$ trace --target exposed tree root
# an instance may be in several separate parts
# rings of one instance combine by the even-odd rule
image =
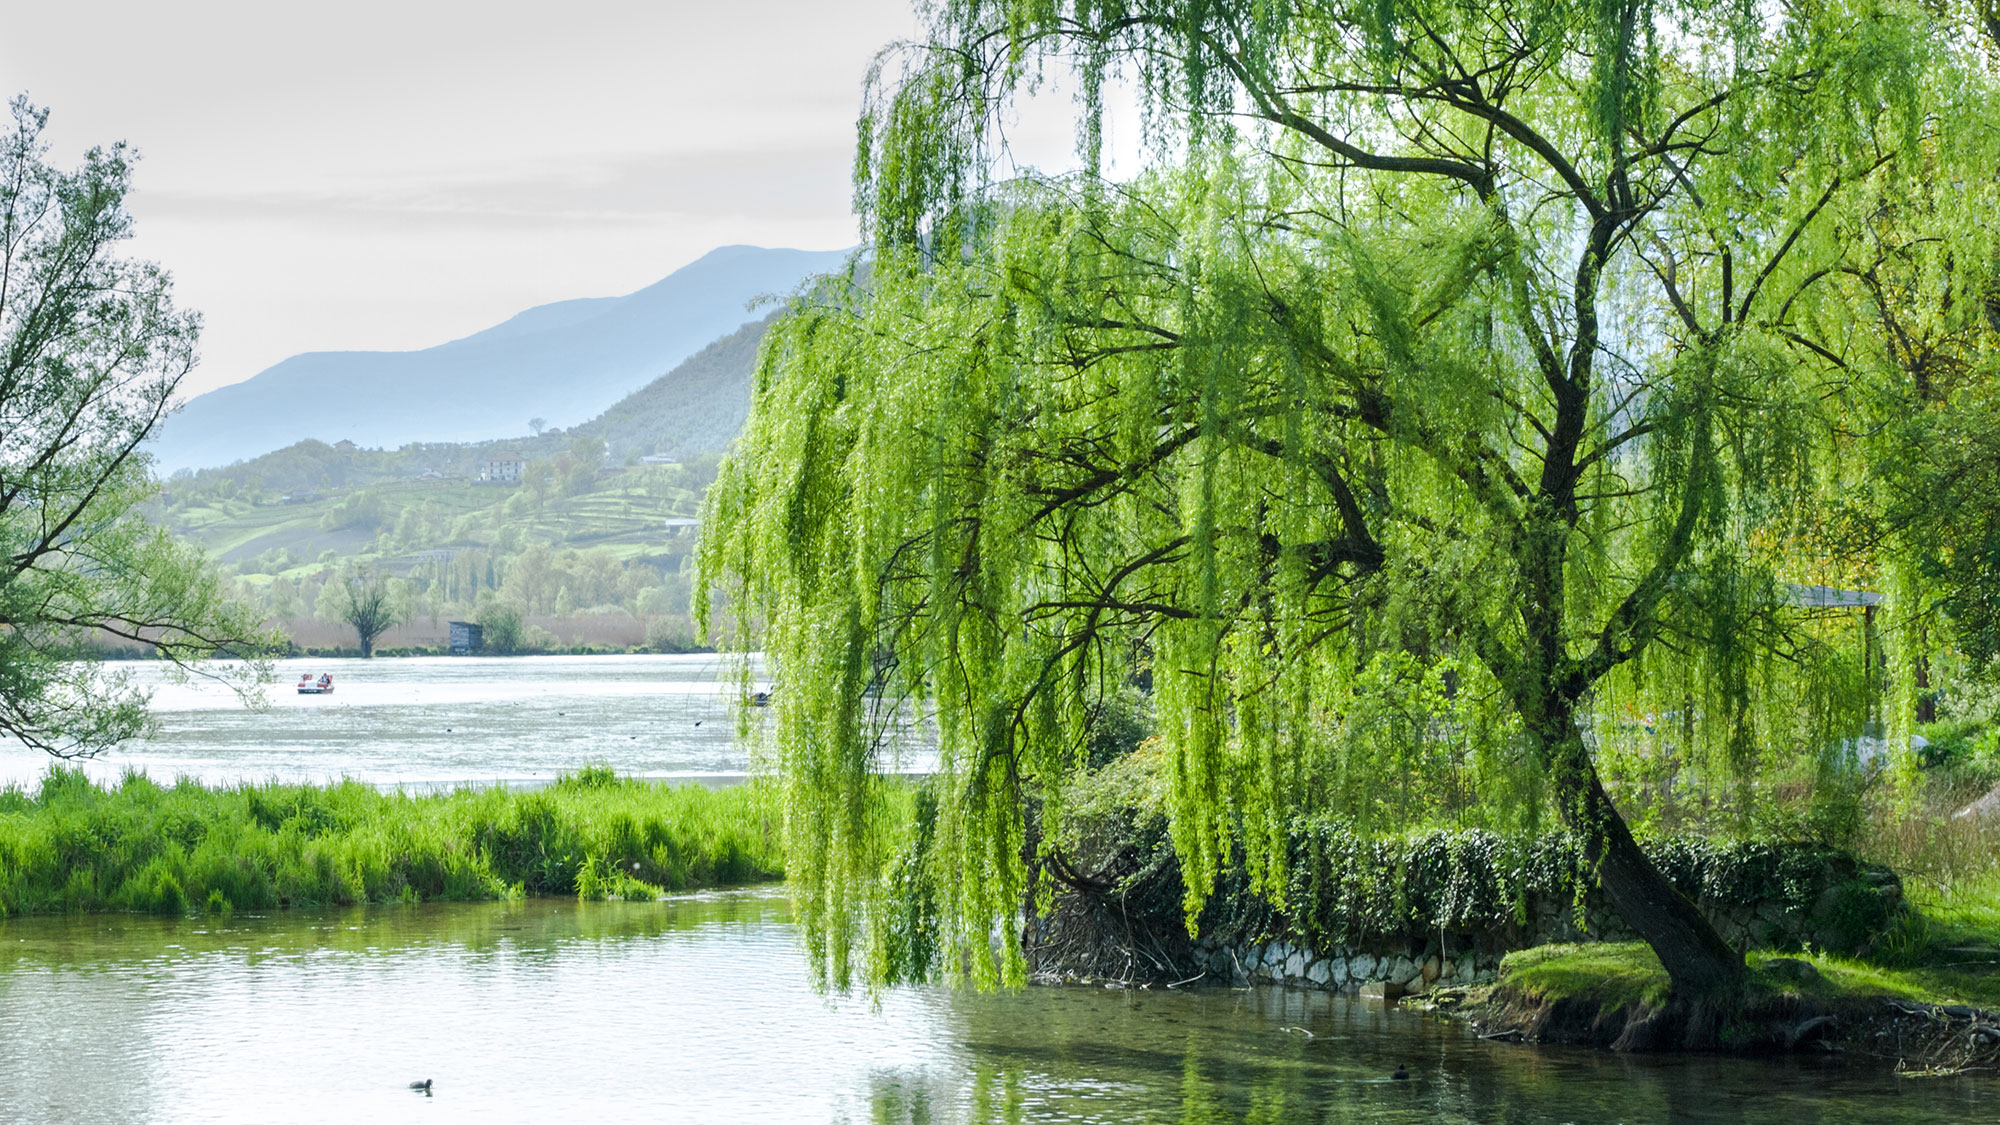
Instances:
[[[1502,984],[1468,994],[1458,1008],[1481,1038],[1605,1047],[1617,1051],[1649,1052],[1682,1050],[1758,1053],[1833,1051],[1889,1063],[1898,1073],[1918,1077],[2000,1070],[2000,1014],[1960,1005],[1925,1005],[1884,997],[1820,999],[1782,993],[1757,995],[1736,1003],[1669,1000],[1658,1005],[1639,1002],[1603,1003],[1587,997],[1547,998]]]

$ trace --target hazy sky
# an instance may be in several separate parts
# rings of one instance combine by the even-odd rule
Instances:
[[[131,206],[139,229],[131,250],[172,270],[180,303],[205,314],[204,364],[187,386],[193,392],[245,378],[290,354],[315,348],[417,348],[468,334],[540,301],[623,293],[654,281],[717,245],[743,243],[831,250],[855,242],[848,175],[862,75],[876,49],[917,29],[907,0],[702,3],[575,0],[565,3],[352,0],[322,5],[212,0],[0,0],[0,89],[50,108],[55,159],[69,165],[85,145],[126,139],[143,153]]]

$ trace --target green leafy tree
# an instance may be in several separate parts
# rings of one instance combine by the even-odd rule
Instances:
[[[406,620],[409,614],[409,596],[403,583],[372,570],[349,569],[338,581],[328,583],[320,595],[321,613],[329,619],[343,622],[356,630],[361,657],[365,659],[372,657],[376,641],[385,632]]]
[[[1963,667],[1961,688],[2000,680],[2000,378],[1987,370],[1963,379],[1936,401],[1903,403],[1909,414],[1886,427],[1879,468],[1890,498],[1882,535],[1907,544],[1911,564],[1900,574],[1921,606],[1934,611],[1910,622],[1918,634],[1896,652],[1908,663],[1917,721],[1935,719],[1935,693],[1950,686],[1933,680],[1930,659],[1945,649],[1956,649]]]
[[[503,591],[520,602],[526,613],[543,612],[550,608],[559,584],[556,551],[544,543],[532,543],[509,564],[502,586]]]
[[[489,592],[484,592],[479,600],[474,620],[482,627],[482,648],[501,654],[512,654],[522,649],[527,639],[524,607],[516,600],[494,596]]]
[[[566,452],[557,457],[557,469],[563,496],[581,496],[590,491],[604,462],[607,450],[605,443],[595,436],[581,435],[573,439]]]
[[[269,617],[280,622],[299,616],[303,608],[298,593],[298,586],[295,581],[281,576],[273,579],[265,590],[265,605]]]
[[[545,460],[529,461],[524,467],[521,476],[522,495],[531,498],[533,505],[539,507],[546,504],[556,484],[556,471],[553,463]]]
[[[130,184],[132,156],[121,146],[89,150],[73,172],[49,166],[41,136],[48,113],[17,97],[11,104],[12,129],[0,138],[0,735],[59,756],[90,755],[147,729],[146,695],[88,659],[95,646],[112,639],[146,645],[185,665],[224,652],[257,657],[272,643],[201,557],[134,512],[155,493],[141,445],[170,410],[178,384],[195,362],[198,317],[173,308],[168,276],[154,265],[121,257],[115,252],[132,227],[122,202]],[[247,685],[259,672],[254,664],[231,674]]]
[[[1742,987],[1743,959],[1647,859],[1603,782],[1590,723],[1618,705],[1677,714],[1715,776],[1747,777],[1777,751],[1827,759],[1854,715],[1852,678],[1786,607],[1784,561],[1760,539],[1770,523],[1825,495],[1846,451],[1837,436],[1892,372],[1866,354],[1848,278],[1878,254],[1954,245],[1959,265],[1990,260],[1979,233],[1992,202],[1992,92],[1966,31],[1911,6],[1608,3],[1126,3],[939,3],[925,42],[883,55],[860,123],[859,196],[875,253],[868,290],[831,280],[770,330],[744,442],[709,496],[699,597],[721,580],[784,671],[776,734],[798,898],[814,965],[838,983],[927,963],[965,965],[979,981],[1020,979],[1019,951],[989,941],[995,921],[1017,916],[1055,842],[1097,700],[1147,678],[1173,763],[1172,830],[1193,918],[1238,841],[1256,887],[1282,893],[1287,819],[1299,811],[1360,809],[1353,794],[1389,780],[1341,724],[1380,683],[1437,682],[1439,698],[1461,699],[1489,814],[1530,826],[1545,807],[1582,833],[1610,903],[1658,952],[1695,1031]],[[1083,77],[1082,154],[1096,161],[1103,76],[1124,72],[1147,108],[1152,164],[1133,179],[987,180],[1004,106],[1052,64]],[[937,709],[943,772],[919,874],[887,879],[899,846],[880,812],[867,688],[882,675]],[[1921,178],[1953,184],[1956,197],[1879,221]],[[933,963],[899,947],[919,930],[956,953]],[[911,902],[928,897],[937,917],[910,925]],[[1409,654],[1428,671],[1400,673],[1384,654]]]

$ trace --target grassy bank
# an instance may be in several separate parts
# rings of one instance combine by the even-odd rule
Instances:
[[[1955,952],[1941,947],[1917,964],[1892,966],[1811,952],[1794,955],[1755,951],[1749,954],[1749,979],[1742,1000],[1725,1011],[1675,1001],[1666,975],[1651,949],[1640,943],[1590,943],[1539,947],[1509,954],[1496,985],[1473,991],[1466,1009],[1483,1037],[1594,1045],[1641,1051],[1691,1047],[1752,1052],[1830,1050],[1891,1064],[1904,1073],[1943,1075],[1992,1070],[2000,1061],[2000,1034],[1990,1013],[2000,1009],[2000,978],[1989,961],[1947,961]]]
[[[586,769],[532,793],[489,788],[420,795],[386,793],[356,781],[324,786],[271,784],[210,788],[188,780],[166,787],[135,773],[113,786],[99,787],[79,770],[50,770],[36,791],[0,790],[0,915],[110,910],[167,913],[433,900],[477,901],[523,895],[652,896],[662,892],[781,878],[777,822],[762,791],[750,786],[718,789],[617,778],[608,768]]]
[[[1891,966],[1816,952],[1789,953],[1754,951],[1749,954],[1751,1001],[1775,998],[1831,1004],[1886,999],[1933,1006],[1967,1005],[2000,1011],[2000,976],[1983,960],[1977,969],[1953,962],[1951,951],[1940,949],[1932,960],[1908,966]],[[1641,943],[1588,943],[1539,947],[1510,954],[1503,961],[1501,986],[1543,1000],[1586,999],[1610,1008],[1629,1005],[1657,1007],[1667,1001],[1667,975],[1650,948]],[[1810,974],[1797,969],[1801,962],[1813,967]]]

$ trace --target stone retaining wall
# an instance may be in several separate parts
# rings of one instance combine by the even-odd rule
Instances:
[[[1270,982],[1354,993],[1371,984],[1392,986],[1396,995],[1419,994],[1436,984],[1459,985],[1491,982],[1497,973],[1501,954],[1468,950],[1456,954],[1436,949],[1409,952],[1368,951],[1339,946],[1325,953],[1282,939],[1241,948],[1217,947],[1211,943],[1202,943],[1208,954],[1207,967],[1211,977],[1241,986],[1256,982]]]
[[[1255,981],[1355,992],[1373,983],[1397,995],[1418,995],[1433,986],[1489,983],[1496,977],[1501,960],[1508,952],[1551,943],[1636,940],[1633,933],[1594,895],[1586,902],[1579,927],[1575,910],[1542,908],[1525,924],[1497,926],[1482,931],[1431,933],[1418,940],[1385,939],[1363,944],[1337,944],[1319,951],[1294,933],[1263,941],[1235,943],[1210,935],[1195,943],[1210,977],[1241,986]],[[1705,899],[1699,903],[1726,940],[1738,950],[1814,948],[1842,950],[1852,939],[1837,929],[1845,894],[1878,895],[1900,910],[1901,885],[1892,872],[1878,867],[1861,869],[1853,879],[1816,888],[1809,895],[1751,903],[1725,903]]]
[[[1442,985],[1490,982],[1507,952],[1551,943],[1632,940],[1637,936],[1612,912],[1600,889],[1555,883],[1516,897],[1512,906],[1490,894],[1484,907],[1440,918],[1418,906],[1385,911],[1384,882],[1372,884],[1376,899],[1321,896],[1320,903],[1362,901],[1357,912],[1328,908],[1293,917],[1241,889],[1217,893],[1204,912],[1199,941],[1187,938],[1177,864],[1157,862],[1108,893],[1075,887],[1056,896],[1055,910],[1030,920],[1024,937],[1032,969],[1048,979],[1188,980],[1200,977],[1226,983],[1277,982],[1322,989],[1407,994]],[[1740,950],[1812,948],[1848,954],[1864,953],[1882,934],[1895,932],[1907,910],[1894,872],[1807,844],[1714,849],[1661,848],[1662,870],[1695,900],[1728,942]],[[1384,878],[1434,886],[1441,884],[1438,872],[1406,858]],[[1312,884],[1294,881],[1294,903],[1308,903]],[[1322,870],[1353,871],[1335,864]]]

